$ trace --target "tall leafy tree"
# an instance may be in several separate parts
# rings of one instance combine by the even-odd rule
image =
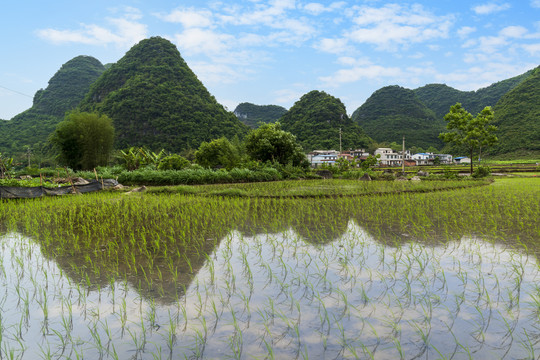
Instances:
[[[107,165],[110,154],[113,148],[114,136],[114,129],[111,119],[105,115],[101,115],[94,113],[79,112],[77,111],[71,113],[66,116],[65,120],[59,123],[54,133],[51,138],[51,141],[60,152],[60,158],[61,162],[74,169],[91,169],[100,165]]]
[[[255,160],[266,161],[274,161],[283,164],[291,163],[295,166],[303,165],[307,160],[302,148],[298,143],[294,135],[281,129],[281,123],[266,124],[248,134],[245,140],[247,154]]]
[[[232,143],[224,137],[208,142],[202,142],[198,150],[196,151],[195,156],[196,162],[200,165],[205,167],[214,168],[223,167],[227,169],[231,169],[238,165],[240,158],[238,151]]]
[[[495,144],[499,140],[495,134],[498,128],[490,123],[493,121],[494,113],[490,106],[486,106],[475,118],[462,107],[461,103],[457,103],[450,108],[450,111],[444,118],[447,123],[447,128],[448,132],[442,133],[439,136],[444,142],[462,146],[468,150],[471,159],[470,168],[471,175],[473,172],[473,157],[476,150],[481,152],[482,148],[486,148]]]

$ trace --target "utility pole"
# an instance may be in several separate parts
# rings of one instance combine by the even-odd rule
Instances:
[[[342,152],[342,139],[341,126],[339,129],[339,137],[340,155]]]
[[[28,145],[27,150],[25,155],[27,156],[28,162],[28,167],[29,169],[31,165],[30,161],[31,157],[32,154],[31,149]]]
[[[405,173],[405,136],[403,136],[402,145],[402,170],[403,176]]]

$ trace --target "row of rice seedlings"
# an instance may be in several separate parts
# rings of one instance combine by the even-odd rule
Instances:
[[[255,197],[309,197],[338,195],[343,196],[350,196],[402,192],[422,192],[487,185],[490,181],[484,179],[480,180],[428,181],[365,181],[332,179],[328,180],[283,181],[267,183],[251,183],[221,184],[198,186],[185,186],[151,189],[150,191],[156,193],[174,193],[212,195]]]
[[[46,257],[36,263],[29,261],[31,283],[22,287],[34,295],[28,301],[40,309],[39,331],[43,334],[67,334],[72,343],[58,344],[47,335],[40,349],[45,357],[68,351],[72,356],[87,353],[111,358],[133,350],[139,356],[148,353],[161,354],[161,348],[169,348],[169,354],[191,354],[196,357],[210,356],[227,344],[227,353],[237,357],[269,351],[276,356],[370,356],[377,354],[411,357],[428,353],[449,355],[482,351],[486,338],[495,337],[486,325],[504,321],[504,329],[511,329],[512,339],[526,334],[525,338],[505,345],[504,350],[519,355],[516,343],[535,350],[535,331],[520,319],[523,303],[524,276],[535,271],[521,271],[520,264],[536,266],[534,261],[518,257],[510,275],[497,275],[493,294],[486,284],[484,273],[477,270],[485,251],[482,247],[467,250],[469,260],[455,268],[463,254],[456,256],[451,268],[440,263],[448,254],[430,253],[428,249],[447,249],[451,255],[459,250],[459,239],[472,234],[494,242],[506,241],[495,253],[508,255],[504,246],[524,246],[537,231],[538,204],[530,201],[539,193],[526,188],[494,187],[487,189],[461,190],[449,196],[434,194],[389,196],[373,199],[310,200],[306,201],[278,200],[202,199],[178,197],[152,197],[126,198],[110,195],[72,198],[68,205],[60,199],[20,204],[4,214],[6,224],[20,223],[20,229],[40,240],[41,250]],[[86,331],[74,336],[69,319],[55,320],[50,307],[58,306],[58,302],[87,327]],[[477,350],[461,330],[470,318],[475,319],[474,340],[480,344]],[[456,346],[449,350],[437,343],[445,330],[453,334]],[[513,217],[505,220],[497,205],[513,209]],[[449,315],[441,331],[433,326],[433,320]],[[19,264],[24,262],[12,250],[7,254]],[[503,291],[509,280],[514,286],[512,291]],[[37,257],[35,247],[24,258]],[[516,320],[508,322],[509,310]],[[511,208],[516,201],[524,207]],[[496,310],[501,317],[491,320]],[[25,303],[26,295],[16,295]],[[14,278],[27,278],[17,272]],[[29,304],[20,309],[24,315]],[[474,206],[480,200],[484,206]]]

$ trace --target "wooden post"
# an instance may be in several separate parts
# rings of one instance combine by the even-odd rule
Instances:
[[[66,175],[67,173],[68,180],[70,183],[72,187],[73,193],[76,194],[78,193],[78,191],[75,186],[71,178],[67,169],[67,167],[65,167]]]
[[[405,174],[405,136],[403,136],[402,145],[402,169],[403,177]]]

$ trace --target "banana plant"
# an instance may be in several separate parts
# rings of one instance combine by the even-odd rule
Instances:
[[[0,178],[10,178],[11,176],[11,172],[13,168],[13,163],[14,159],[13,158],[9,158],[4,156],[0,153]]]
[[[130,171],[136,170],[142,166],[153,165],[157,165],[162,158],[166,155],[165,151],[162,149],[158,154],[144,147],[132,147],[128,149],[119,151],[124,161],[126,169]]]

